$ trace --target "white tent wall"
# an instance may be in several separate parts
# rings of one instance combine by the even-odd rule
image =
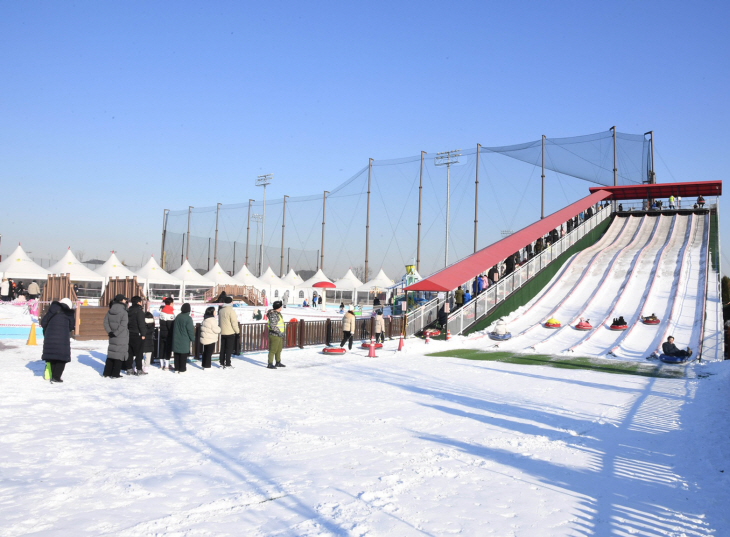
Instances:
[[[105,281],[105,278],[87,267],[77,259],[69,247],[62,258],[48,269],[51,274],[61,275],[62,274],[68,274],[72,283],[74,286],[77,297],[81,299],[101,297]]]
[[[172,273],[173,276],[183,281],[182,289],[183,301],[199,301],[204,300],[204,296],[207,291],[214,286],[214,282],[206,278],[198,273],[186,259],[185,261],[177,270]]]
[[[152,256],[149,261],[141,268],[137,271],[138,281],[143,288],[146,297],[150,300],[160,300],[166,297],[172,297],[176,300],[180,299],[183,280],[173,276],[162,269]]]
[[[49,271],[32,261],[19,244],[17,248],[0,263],[0,278],[10,278],[18,282],[23,282],[27,289],[27,284],[35,280],[41,285],[47,280]]]

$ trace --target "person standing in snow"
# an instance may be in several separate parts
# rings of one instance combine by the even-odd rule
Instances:
[[[201,326],[201,344],[203,345],[202,368],[205,369],[211,368],[211,361],[213,352],[221,330],[215,318],[215,307],[208,307],[205,312],[203,322]]]
[[[219,310],[219,323],[221,338],[221,346],[219,358],[219,365],[223,368],[227,367],[232,368],[231,360],[231,356],[234,350],[236,335],[240,333],[237,317],[232,307],[232,297],[227,297],[225,303]]]
[[[143,349],[144,357],[143,370],[146,375],[151,362],[151,357],[154,350],[154,336],[155,322],[153,314],[149,311],[145,313],[145,324],[146,330]]]
[[[128,358],[126,365],[127,373],[133,375],[146,375],[143,369],[144,349],[144,342],[146,337],[147,329],[145,320],[144,311],[141,305],[143,299],[139,296],[134,296],[131,300],[131,306],[128,310],[129,349]]]
[[[162,370],[168,370],[170,366],[170,362],[172,350],[172,332],[175,318],[172,298],[168,297],[164,299],[164,305],[161,309],[159,317],[160,328],[159,333],[159,344],[158,349],[160,361],[160,366]]]
[[[455,298],[456,308],[457,309],[463,306],[464,302],[464,290],[460,287],[456,290],[455,294]]]
[[[174,354],[175,370],[178,374],[186,371],[187,360],[190,353],[190,345],[195,341],[195,331],[192,319],[190,315],[191,309],[190,304],[184,303],[181,308],[181,312],[176,318],[174,322],[172,334],[172,349]]]
[[[281,361],[281,355],[285,333],[285,323],[281,314],[282,301],[275,301],[267,314],[269,334],[269,345],[268,362],[267,369],[273,369],[287,367]]]
[[[66,363],[71,362],[70,334],[74,327],[74,314],[71,299],[65,297],[59,301],[54,301],[47,312],[40,321],[44,336],[42,360],[51,364],[51,383],[63,383],[62,376]]]
[[[343,339],[342,339],[340,347],[344,347],[345,343],[348,342],[348,349],[352,351],[353,342],[353,338],[356,328],[356,318],[353,310],[351,305],[350,308],[347,312],[343,317],[342,322]]]
[[[282,302],[283,308],[286,308],[289,300],[289,290],[285,291],[282,298]]]
[[[383,311],[379,309],[376,313],[375,322],[374,320],[375,343],[384,343],[384,339],[385,325],[383,315]]]
[[[117,294],[111,304],[103,322],[105,330],[108,334],[109,338],[109,342],[106,362],[103,374],[104,377],[115,378],[121,378],[120,372],[122,365],[128,359],[129,345],[128,316],[126,305],[126,299],[123,295]]]
[[[40,296],[40,288],[37,282],[38,281],[33,280],[29,286],[28,289],[28,298],[29,300],[36,299]]]
[[[3,278],[0,287],[0,298],[3,302],[7,302],[11,301],[11,286],[10,282],[7,278]]]

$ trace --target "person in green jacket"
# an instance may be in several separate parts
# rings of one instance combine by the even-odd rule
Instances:
[[[181,308],[181,314],[176,317],[173,326],[172,335],[173,339],[172,348],[174,355],[174,364],[175,370],[179,373],[186,371],[187,359],[190,353],[190,345],[195,339],[195,331],[193,322],[190,316],[191,307],[189,303],[184,303]]]
[[[271,310],[267,312],[269,335],[269,345],[268,364],[267,368],[272,369],[280,368],[285,366],[281,361],[281,355],[285,333],[285,324],[281,313],[282,305],[282,301],[275,301]],[[274,358],[277,363],[274,365]]]
[[[456,291],[454,296],[455,300],[456,307],[457,309],[464,305],[464,291],[460,286]]]

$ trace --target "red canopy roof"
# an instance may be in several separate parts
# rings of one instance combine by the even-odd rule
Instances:
[[[655,198],[667,198],[672,195],[687,198],[693,198],[700,195],[705,196],[719,196],[722,192],[722,181],[703,181],[701,182],[690,182],[632,185],[605,187],[591,187],[589,192],[608,191],[612,196],[608,199],[617,200],[627,200]]]
[[[610,197],[610,193],[600,190],[552,214],[446,268],[439,271],[427,278],[405,288],[409,291],[450,291],[467,282],[518,251],[567,221],[591,206]]]

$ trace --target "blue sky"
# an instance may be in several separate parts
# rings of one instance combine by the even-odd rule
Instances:
[[[728,40],[725,26],[730,8],[723,2],[368,2],[31,2],[0,3],[0,179],[3,189],[0,217],[1,253],[6,256],[20,240],[34,257],[60,257],[68,244],[90,257],[106,257],[113,248],[130,264],[159,251],[162,210],[240,202],[256,196],[255,175],[273,172],[277,181],[270,196],[314,194],[340,183],[366,165],[368,157],[388,159],[475,145],[504,145],[538,139],[543,134],[555,137],[594,133],[615,125],[624,133],[655,132],[659,182],[722,179],[728,166]],[[592,185],[575,181],[576,197]],[[722,237],[730,237],[727,218],[723,220]]]

